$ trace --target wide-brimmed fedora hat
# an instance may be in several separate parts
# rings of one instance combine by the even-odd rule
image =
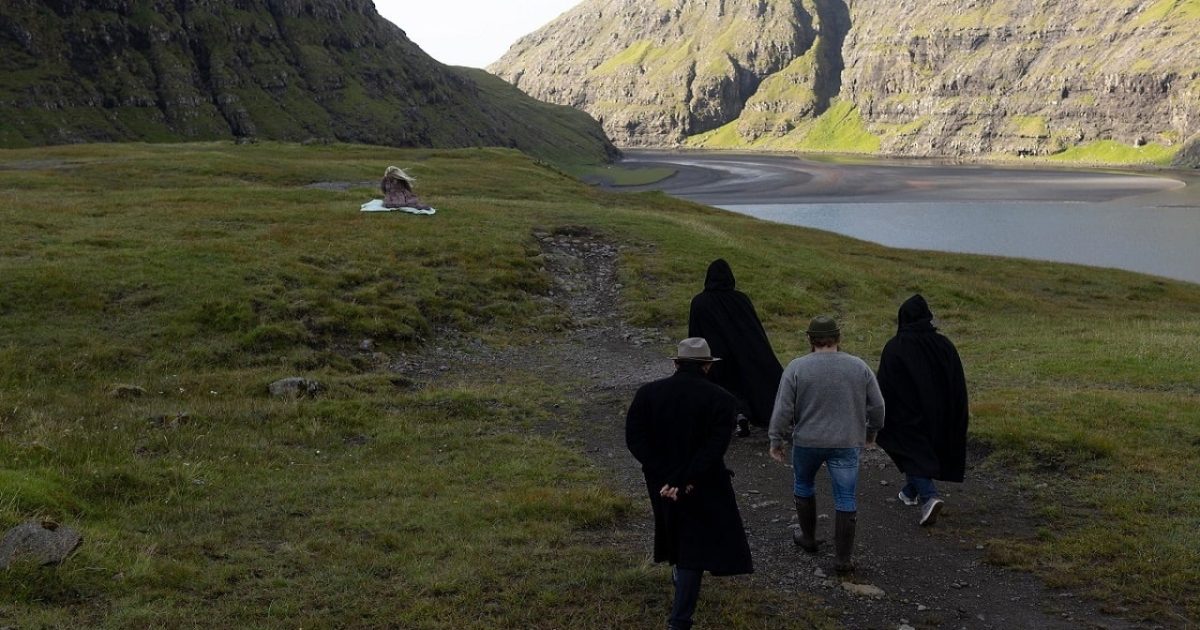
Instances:
[[[720,358],[713,357],[707,341],[703,338],[699,337],[693,337],[682,340],[678,345],[676,356],[672,357],[673,360],[680,361],[709,362],[720,361]]]
[[[818,337],[830,337],[837,336],[840,332],[840,327],[833,317],[826,315],[818,315],[812,319],[806,332],[809,336]]]

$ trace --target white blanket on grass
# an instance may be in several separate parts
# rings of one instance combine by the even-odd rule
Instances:
[[[383,206],[383,199],[374,199],[366,203],[362,204],[360,212],[388,212],[397,211],[420,215],[432,215],[436,213],[436,209],[431,208],[427,209],[421,209],[408,207],[390,208]]]

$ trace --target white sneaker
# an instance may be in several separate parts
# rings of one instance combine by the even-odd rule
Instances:
[[[922,515],[919,524],[922,526],[927,526],[935,524],[944,502],[939,498],[934,497],[928,500],[922,508]]]
[[[911,497],[905,494],[903,490],[901,490],[898,495],[898,499],[905,505],[910,506],[914,506],[919,504],[919,497]]]

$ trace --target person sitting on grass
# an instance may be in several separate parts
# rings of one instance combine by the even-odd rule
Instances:
[[[401,169],[395,166],[389,166],[386,170],[381,184],[382,192],[384,193],[383,206],[387,208],[413,208],[421,210],[430,210],[430,206],[423,204],[420,198],[415,193],[412,186],[416,180]]]

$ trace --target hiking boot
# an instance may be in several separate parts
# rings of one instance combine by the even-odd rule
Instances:
[[[919,504],[919,498],[915,496],[910,496],[905,493],[904,490],[901,490],[898,495],[898,499],[906,506],[914,506]]]
[[[929,526],[935,524],[944,502],[940,498],[934,497],[926,501],[922,509],[922,514],[919,523],[922,526]]]
[[[816,515],[816,502],[815,497],[805,497],[793,496],[797,513],[799,526],[793,533],[793,543],[808,553],[816,553],[822,541],[815,539]]]
[[[836,561],[834,571],[840,575],[852,573],[855,568],[852,561],[857,517],[855,512],[836,511],[835,524],[835,547]]]
[[[750,435],[749,422],[747,417],[742,414],[738,414],[736,419],[737,423],[736,437],[747,437]]]

